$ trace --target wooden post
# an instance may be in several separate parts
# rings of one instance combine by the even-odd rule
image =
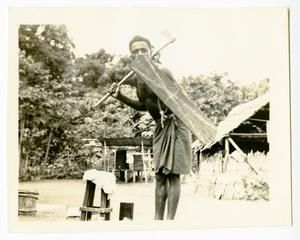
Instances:
[[[227,168],[228,161],[229,159],[230,150],[229,141],[227,137],[225,139],[225,153],[223,165],[223,172],[226,172]]]
[[[128,183],[128,170],[124,170],[124,173],[125,183]]]
[[[233,140],[233,139],[229,137],[228,139],[230,143],[234,146],[237,151],[240,152],[240,153],[244,158],[245,163],[248,164],[248,165],[252,171],[258,175],[258,173],[252,166],[249,162],[248,162],[246,154],[243,152]]]
[[[199,151],[201,150],[197,151],[197,174],[200,170],[200,157],[201,151]]]
[[[203,159],[202,151],[200,149],[199,151],[199,161],[198,172],[200,173],[202,161]]]
[[[122,202],[120,203],[119,220],[123,220],[125,217],[131,220],[133,220],[133,213],[134,207],[134,203],[130,203]]]
[[[110,154],[107,154],[106,152],[107,164],[107,172],[111,171],[110,170]],[[108,147],[106,151],[109,153],[109,149]]]
[[[103,191],[105,190],[101,189],[101,208],[109,208],[110,206],[110,200],[108,198],[108,194]],[[106,212],[108,213],[104,213],[104,219],[106,220],[110,220],[110,212]]]
[[[106,172],[106,142],[104,139],[104,154],[103,158],[104,162],[104,169]]]
[[[150,148],[148,148],[148,167],[149,173],[148,171],[150,182],[152,180],[151,175],[152,170],[151,157]]]
[[[94,197],[96,185],[92,182],[88,180],[87,181],[85,193],[83,204],[84,207],[92,207],[94,202]],[[81,213],[81,218],[80,218],[82,221],[91,220],[92,214],[91,212],[83,211]]]
[[[147,183],[148,182],[147,177],[147,167],[145,163],[144,154],[144,148],[143,139],[141,142],[142,157],[143,164],[145,176],[145,182]]]
[[[113,156],[114,160],[112,161],[114,161],[113,172],[115,175],[116,167],[116,150],[113,150],[113,152],[114,158]]]

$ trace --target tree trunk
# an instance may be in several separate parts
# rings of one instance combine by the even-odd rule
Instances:
[[[48,140],[47,147],[44,159],[44,163],[46,167],[49,152],[51,140],[52,140],[52,129],[51,127]]]
[[[21,176],[22,166],[23,168],[22,152],[22,146],[23,136],[25,124],[25,119],[21,119],[21,127],[20,131],[19,146],[19,176]]]
[[[22,177],[25,177],[27,172],[28,167],[28,163],[29,153],[28,151],[28,154],[27,154],[25,159],[22,173]]]
[[[28,159],[30,151],[32,145],[33,135],[34,125],[31,131],[31,133],[30,140],[29,140],[27,149],[28,149],[26,154],[25,161],[24,163],[22,159],[22,167],[20,176],[23,177],[24,177],[27,171],[28,165]]]

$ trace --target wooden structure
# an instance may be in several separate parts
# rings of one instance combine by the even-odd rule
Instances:
[[[143,171],[144,169],[143,157],[142,154],[134,154],[133,157],[134,158],[133,169],[136,171]]]
[[[148,150],[147,159],[149,159],[149,153],[152,148],[152,139],[147,138],[133,137],[121,137],[117,138],[101,138],[97,140],[102,144],[104,153],[104,158],[106,158],[108,148],[116,147],[114,168],[112,171],[118,175],[120,179],[125,181],[126,184],[129,180],[129,175],[132,174],[134,182],[136,179],[136,175],[140,176],[139,175],[141,170],[142,171],[147,175],[147,171],[149,171],[150,164],[146,164],[146,159],[145,146]],[[144,166],[142,170],[139,167],[137,170],[133,167],[131,170],[127,162],[127,158],[129,149],[133,147],[140,147],[140,154],[142,163],[140,162],[133,162],[133,165],[137,165],[141,164]],[[106,166],[110,166],[109,161],[110,160],[104,159],[105,162],[108,162]],[[145,178],[147,182],[147,177]],[[137,151],[132,151],[135,152]]]
[[[217,133],[214,140],[203,146],[198,140],[193,143],[193,151],[197,156],[197,163],[199,169],[202,155],[210,155],[219,151],[224,151],[223,166],[223,171],[226,172],[226,162],[227,162],[231,152],[236,151],[240,153],[244,160],[255,173],[256,171],[247,161],[245,152],[256,151],[268,151],[269,149],[268,135],[269,121],[269,95],[268,93],[251,101],[237,106],[231,110],[226,119],[221,122],[220,123],[217,128]]]
[[[108,195],[101,188],[101,193],[100,206],[95,206],[94,203],[94,199],[96,186],[97,185],[92,182],[88,180],[87,179],[85,194],[82,207],[80,207],[81,215],[80,219],[82,220],[80,221],[87,221],[91,220],[93,214],[100,214],[100,216],[104,216],[105,221],[106,220],[110,220],[110,214],[112,210],[112,208],[110,208],[110,200],[108,199]]]
[[[124,220],[122,219],[126,218],[130,220],[134,220],[133,219],[134,203],[121,202],[120,204],[119,219],[120,220]]]
[[[18,193],[18,215],[28,216],[35,216],[37,211],[36,208],[36,200],[38,200],[38,197],[39,193],[34,191],[23,190],[19,190]]]

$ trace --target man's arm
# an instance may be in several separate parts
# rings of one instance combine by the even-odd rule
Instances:
[[[117,99],[129,106],[136,110],[142,111],[146,111],[147,110],[143,103],[138,100],[135,100],[127,97],[120,92],[120,88],[118,84],[117,83],[113,83],[108,91],[111,95],[112,96]]]
[[[116,98],[124,103],[129,106],[135,109],[136,110],[142,111],[146,111],[147,110],[145,106],[138,100],[135,100],[127,97],[121,93],[119,92],[117,96],[116,97]]]

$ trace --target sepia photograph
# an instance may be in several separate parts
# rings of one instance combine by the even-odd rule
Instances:
[[[289,8],[280,7],[201,8],[179,7],[21,7],[9,9],[9,104],[8,123],[10,131],[8,150],[8,225],[11,232],[50,232],[123,231],[161,229],[196,229],[207,228],[291,226],[292,220],[290,95]]]

